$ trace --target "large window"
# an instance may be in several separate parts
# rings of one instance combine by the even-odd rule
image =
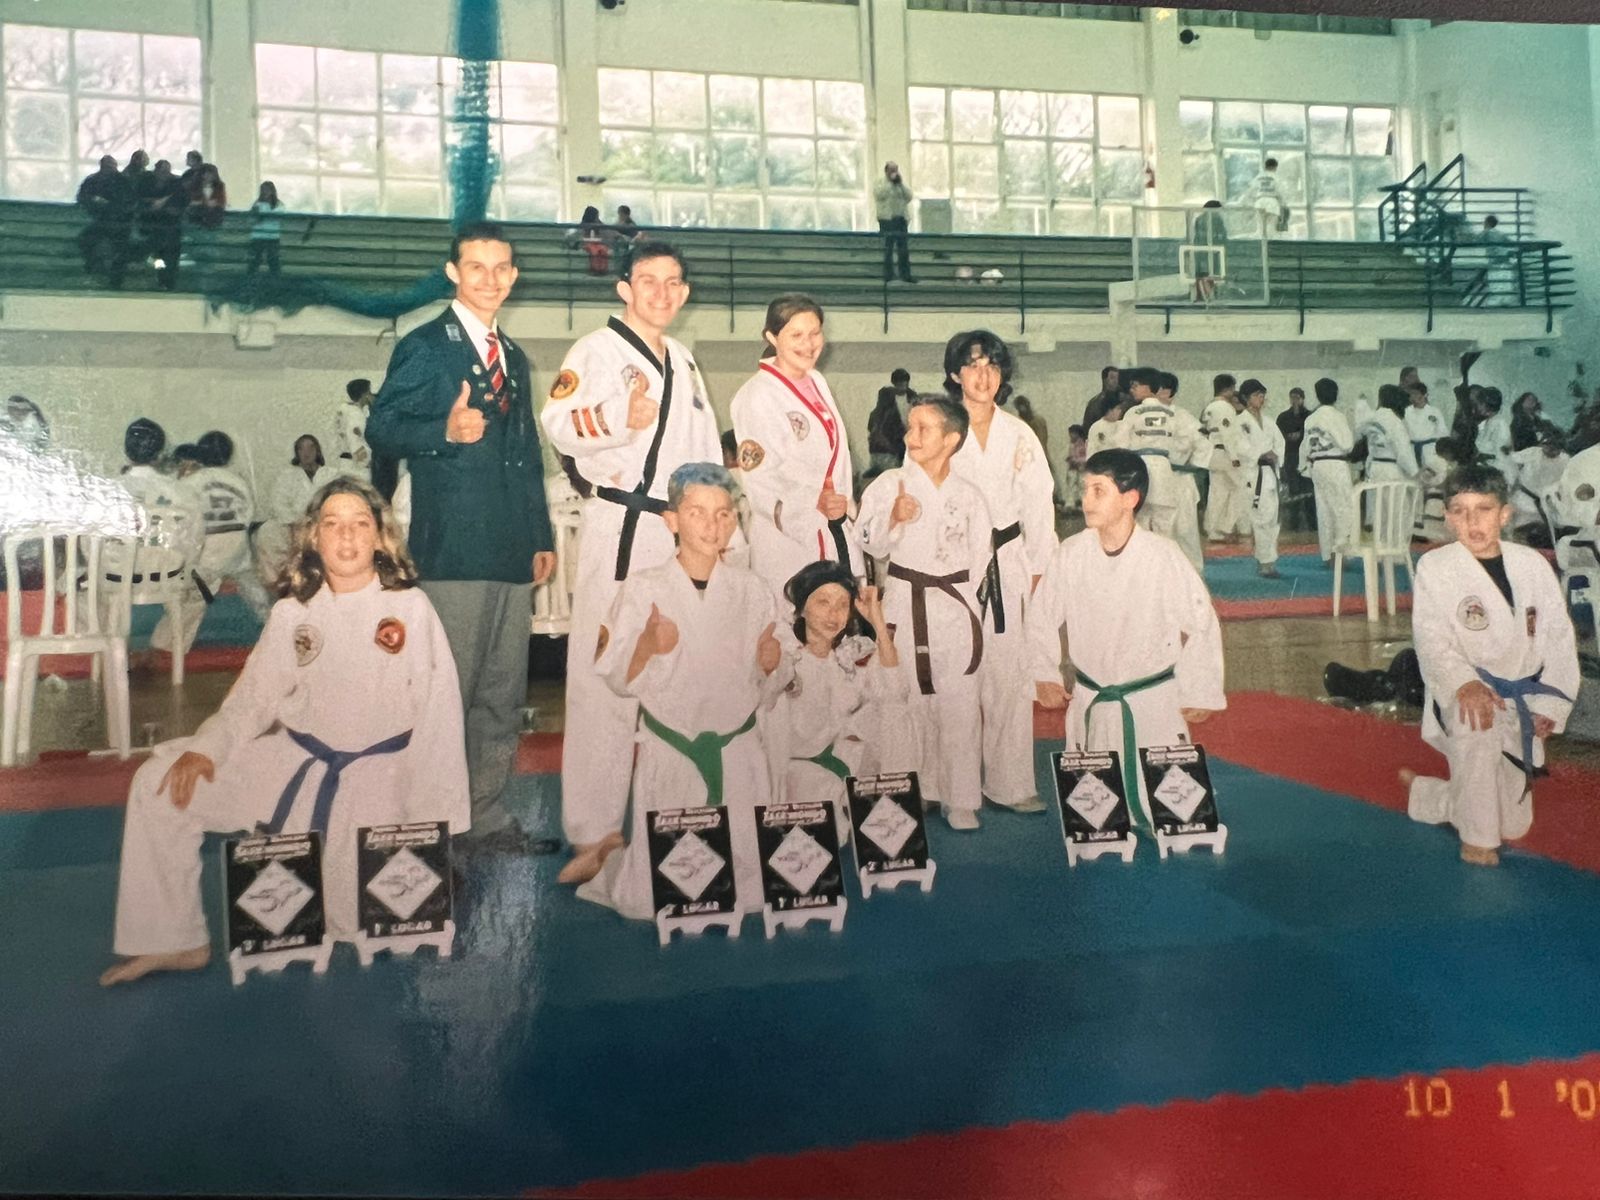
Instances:
[[[863,229],[867,219],[865,164],[866,105],[861,83],[604,68],[599,73],[605,216],[609,218],[617,204],[628,204],[640,224],[798,229]]]
[[[313,211],[443,216],[449,203],[449,148],[458,128],[452,124],[460,68],[456,59],[262,43],[256,49],[261,175],[274,181],[286,207]],[[490,65],[491,148],[501,163],[490,210],[503,217],[524,220],[556,220],[560,204],[560,102],[556,67],[548,64],[505,62]]]
[[[1141,102],[1136,96],[912,86],[909,90],[912,156],[908,185],[923,203],[923,227],[929,227],[929,200],[949,200],[953,232],[981,232],[1077,234],[1128,232],[1132,205],[1142,203],[1144,183]]]
[[[1197,100],[1182,100],[1184,201],[1199,204],[1216,197],[1226,204],[1247,202],[1266,158],[1278,159],[1279,190],[1291,206],[1289,237],[1332,240],[1378,239],[1377,207],[1383,196],[1382,187],[1398,180],[1394,156],[1396,137],[1395,110],[1383,107]]]
[[[101,156],[111,154],[124,166],[134,150],[145,149],[153,159],[170,158],[181,171],[184,153],[201,146],[201,53],[197,38],[7,24],[0,25],[0,58],[3,62],[3,140],[0,144],[1,192],[6,196],[71,201],[82,176],[94,170]]]

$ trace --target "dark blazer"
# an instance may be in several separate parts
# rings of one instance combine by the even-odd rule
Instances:
[[[493,581],[531,585],[533,554],[553,549],[528,358],[508,336],[500,334],[508,409],[504,414],[490,388],[488,374],[452,307],[407,335],[395,347],[383,385],[373,403],[366,427],[367,442],[379,455],[408,459],[412,480],[410,549],[423,580]],[[464,380],[472,384],[468,403],[486,414],[484,438],[473,444],[452,444],[445,439],[446,420]]]

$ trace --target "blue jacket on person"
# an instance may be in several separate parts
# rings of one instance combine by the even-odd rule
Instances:
[[[505,380],[506,412],[492,391],[488,373],[453,308],[448,309],[401,339],[394,349],[384,383],[373,402],[366,426],[366,440],[377,454],[407,459],[412,480],[410,550],[423,580],[487,581],[532,584],[534,553],[553,549],[528,357],[502,330],[499,335]],[[486,415],[484,437],[471,445],[446,441],[446,422],[464,381],[471,385],[468,403]]]

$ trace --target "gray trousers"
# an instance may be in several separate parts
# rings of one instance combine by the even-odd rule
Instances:
[[[514,765],[521,728],[521,712],[526,700],[532,585],[482,581],[424,581],[420,584],[432,603],[444,629],[456,663],[464,709],[465,746],[471,799],[472,836],[483,836],[515,824],[501,797]]]

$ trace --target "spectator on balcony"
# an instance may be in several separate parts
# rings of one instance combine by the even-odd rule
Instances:
[[[226,188],[215,166],[208,163],[201,165],[198,175],[190,180],[189,172],[185,172],[189,214],[191,223],[203,229],[212,230],[220,228],[225,216],[227,205]]]
[[[1263,169],[1252,183],[1252,206],[1261,217],[1263,237],[1270,237],[1273,232],[1284,233],[1288,228],[1290,209],[1280,190],[1280,183],[1277,173],[1279,164],[1275,158],[1268,157],[1264,162]]]
[[[141,203],[142,222],[160,286],[167,291],[175,290],[179,271],[182,248],[182,223],[187,197],[180,179],[173,174],[170,162],[164,159],[158,161],[145,183]]]
[[[904,181],[898,165],[891,160],[884,165],[884,177],[874,188],[873,197],[884,248],[884,280],[889,283],[894,277],[894,259],[898,256],[898,278],[905,283],[916,283],[909,270],[908,215],[913,194]]]
[[[646,231],[637,224],[632,216],[631,207],[626,205],[619,205],[612,226],[617,256],[616,266],[619,274],[626,274],[632,255],[633,247],[647,237]]]
[[[1105,416],[1108,409],[1125,398],[1121,388],[1119,368],[1113,366],[1105,366],[1101,372],[1101,390],[1089,400],[1085,410],[1082,425],[1085,430],[1092,429],[1095,424]]]
[[[111,288],[120,289],[123,283],[137,201],[132,184],[118,171],[115,157],[107,155],[100,159],[98,170],[82,180],[75,201],[88,215],[88,224],[79,236],[78,243],[86,274],[97,275],[103,271]]]
[[[579,229],[579,243],[588,258],[588,274],[598,276],[605,276],[610,274],[610,263],[612,232],[601,218],[597,206],[586,206],[581,218]]]
[[[1220,200],[1212,199],[1206,202],[1195,219],[1191,239],[1193,245],[1206,248],[1195,251],[1193,266],[1195,277],[1195,299],[1200,302],[1209,301],[1215,294],[1218,279],[1225,278],[1227,273],[1226,260],[1228,233],[1222,214]]]
[[[265,259],[269,273],[275,276],[280,273],[281,204],[274,183],[265,180],[260,187],[257,199],[251,208],[252,224],[250,231],[247,270],[248,275],[254,275]]]
[[[892,370],[889,386],[880,388],[875,406],[868,419],[869,479],[884,471],[903,465],[905,450],[906,417],[914,397],[908,371],[903,367]]]
[[[1483,253],[1484,268],[1480,275],[1483,306],[1514,306],[1521,303],[1513,252],[1504,248],[1511,240],[1499,228],[1498,217],[1487,215],[1477,238],[1488,246]]]

